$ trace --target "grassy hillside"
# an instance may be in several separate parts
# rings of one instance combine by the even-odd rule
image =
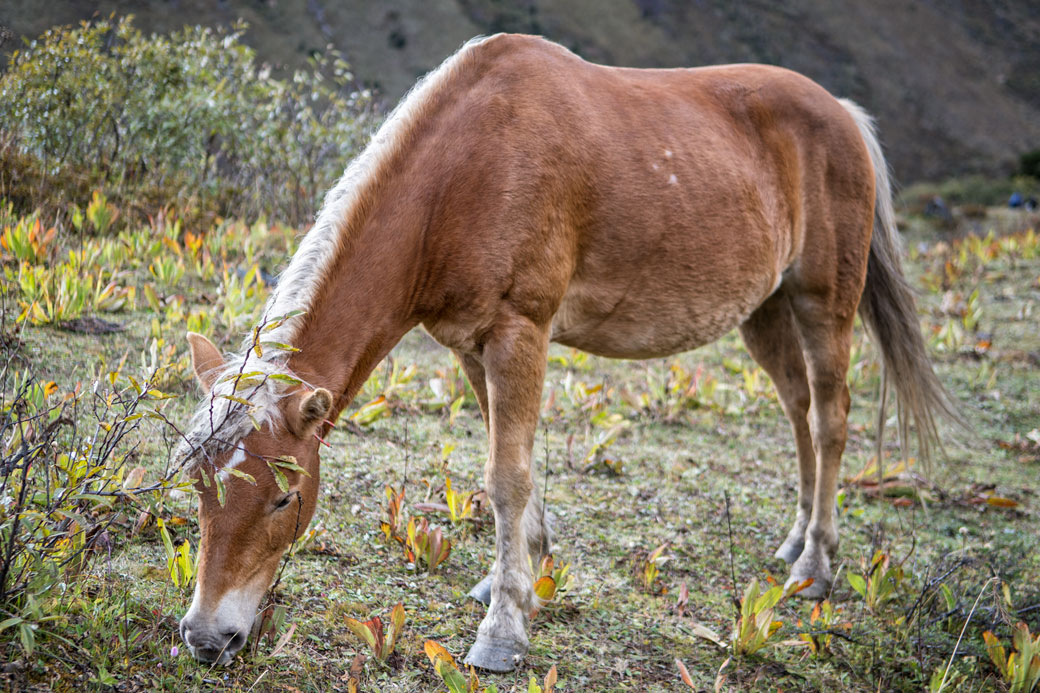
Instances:
[[[136,14],[138,27],[161,32],[189,23],[220,24],[243,18],[252,25],[247,40],[273,65],[299,66],[311,52],[331,44],[348,54],[359,77],[380,88],[388,103],[394,102],[416,79],[474,34],[501,31],[540,32],[596,62],[637,66],[690,66],[724,62],[753,61],[781,64],[808,74],[839,95],[853,97],[877,115],[896,175],[902,180],[934,179],[969,172],[1008,173],[1020,153],[1040,146],[1040,4],[989,0],[954,4],[908,0],[879,0],[875,2],[796,0],[787,3],[659,0],[572,0],[568,2],[481,0],[389,0],[382,2],[311,0],[48,0],[42,13],[39,0],[9,0],[0,11],[0,23],[22,38],[35,36],[51,25],[112,12]]]
[[[735,332],[696,352],[642,362],[606,360],[554,345],[550,357],[535,456],[548,505],[556,516],[559,592],[533,621],[530,652],[515,675],[481,676],[481,690],[517,691],[556,668],[560,692],[687,690],[936,691],[945,673],[947,693],[1003,690],[1002,677],[987,653],[984,631],[991,630],[1008,648],[1014,623],[1040,633],[1040,523],[1040,337],[1035,329],[1040,293],[1040,238],[1030,229],[1040,216],[991,210],[982,222],[999,233],[954,240],[913,218],[907,270],[921,296],[920,317],[938,373],[971,421],[976,436],[967,447],[954,443],[931,469],[903,460],[890,435],[880,488],[872,460],[879,369],[869,341],[857,330],[849,377],[853,407],[838,496],[842,542],[834,567],[838,573],[829,602],[783,601],[761,621],[782,623],[758,651],[729,644],[736,621],[733,599],[787,569],[773,554],[793,518],[796,471],[790,430],[768,378],[744,351]],[[83,238],[50,235],[31,218],[12,220],[0,265],[18,280],[0,300],[0,413],[15,412],[30,443],[52,434],[31,473],[28,495],[13,491],[29,529],[21,534],[32,578],[6,606],[0,637],[3,690],[444,691],[425,651],[430,639],[462,658],[485,611],[464,595],[490,568],[495,533],[481,482],[488,440],[474,398],[451,355],[420,330],[410,333],[376,371],[327,439],[318,512],[269,596],[248,648],[228,668],[201,666],[191,660],[176,628],[190,601],[199,533],[189,483],[165,466],[176,433],[199,398],[182,337],[186,326],[231,349],[256,318],[269,289],[254,268],[281,266],[297,242],[296,228],[226,221],[197,237],[169,223]],[[384,535],[381,521],[399,532],[423,516],[451,541],[450,556],[432,572],[408,561],[400,544]],[[348,619],[388,618],[398,601],[407,612],[393,651],[374,652],[350,630]],[[67,290],[36,297],[38,287],[78,282],[113,282],[94,302],[106,322],[70,316]],[[11,495],[0,510],[0,538],[12,526]],[[404,507],[392,512],[386,487],[405,494]],[[5,463],[4,489],[26,488]],[[694,688],[683,688],[676,658],[688,667]],[[5,431],[5,462],[19,439]],[[86,560],[68,564],[74,547],[84,547]],[[11,319],[36,300],[20,327]]]

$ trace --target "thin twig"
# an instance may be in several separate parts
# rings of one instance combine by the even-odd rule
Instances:
[[[737,596],[737,590],[733,557],[733,539],[730,512],[730,503],[728,495],[728,491],[724,491],[725,508],[729,543],[729,559],[731,575],[732,593],[732,601],[739,616],[740,610],[740,605]]]
[[[547,427],[543,428],[544,451],[545,457],[544,461],[543,480],[543,491],[541,507],[540,528],[541,533],[540,542],[540,548],[543,555],[548,552],[547,539],[545,529],[545,513],[549,474],[549,453],[548,432]]]
[[[955,657],[963,636],[979,602],[989,584],[994,581],[999,581],[999,578],[990,577],[983,585],[963,626],[947,665],[937,693],[941,693],[945,685],[950,668]]]

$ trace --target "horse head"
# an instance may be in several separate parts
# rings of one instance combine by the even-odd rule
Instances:
[[[191,470],[199,496],[200,543],[196,586],[191,606],[180,622],[180,634],[195,658],[226,665],[245,644],[261,600],[273,579],[283,555],[306,528],[315,511],[319,479],[319,433],[324,427],[334,400],[327,390],[295,385],[286,389],[257,387],[255,392],[264,408],[259,417],[228,396],[225,385],[244,373],[241,368],[228,375],[228,365],[219,352],[204,336],[189,334],[194,371],[209,398],[195,418],[181,450],[191,459]],[[245,408],[247,415],[245,431],[240,420]]]

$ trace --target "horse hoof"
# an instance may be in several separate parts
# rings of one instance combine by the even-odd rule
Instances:
[[[790,565],[794,563],[801,554],[804,548],[804,541],[792,542],[788,540],[783,543],[777,550],[774,555],[777,558],[781,559]]]
[[[499,638],[479,637],[465,658],[464,663],[480,669],[495,673],[506,673],[514,670],[517,665],[526,653],[527,647],[510,640]]]
[[[467,596],[487,606],[490,606],[491,598],[492,575],[488,574],[470,590]]]

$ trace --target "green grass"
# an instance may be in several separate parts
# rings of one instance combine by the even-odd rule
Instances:
[[[869,344],[858,330],[849,441],[844,460],[839,572],[863,573],[876,549],[887,552],[908,573],[892,601],[872,613],[840,574],[831,597],[838,611],[831,656],[814,659],[796,638],[808,629],[811,604],[792,599],[777,608],[783,628],[756,655],[734,659],[694,633],[697,623],[728,639],[735,612],[733,602],[752,578],[786,577],[784,564],[771,556],[792,522],[797,472],[789,428],[769,384],[747,391],[756,368],[734,333],[698,351],[667,359],[635,363],[581,356],[553,346],[544,395],[547,404],[533,457],[558,531],[555,557],[571,564],[572,582],[534,619],[530,652],[515,675],[480,677],[507,691],[556,665],[565,691],[671,691],[682,687],[675,660],[684,662],[698,688],[712,689],[722,664],[725,690],[923,690],[935,670],[944,668],[973,603],[991,575],[1007,583],[1012,604],[991,584],[978,603],[950,671],[967,675],[952,690],[991,690],[998,685],[980,634],[989,627],[1007,640],[1006,614],[1040,631],[1040,506],[1040,448],[1026,436],[1040,427],[1040,259],[1002,254],[992,260],[954,259],[963,270],[950,288],[926,289],[948,256],[920,231],[910,245],[922,248],[907,268],[921,287],[921,323],[928,333],[959,318],[940,315],[944,290],[966,295],[979,288],[980,324],[936,346],[935,369],[962,404],[976,436],[962,445],[952,441],[931,470],[914,467],[917,477],[892,479],[892,495],[882,499],[850,480],[872,456],[877,376]],[[314,540],[289,560],[273,599],[287,607],[294,633],[277,656],[270,656],[281,631],[219,670],[190,660],[175,628],[190,601],[190,589],[172,586],[155,525],[131,536],[132,514],[112,528],[111,554],[99,555],[50,610],[58,614],[28,658],[10,630],[0,634],[7,687],[185,690],[219,687],[235,690],[346,690],[352,662],[362,646],[345,625],[345,617],[387,616],[399,600],[407,611],[405,629],[387,663],[368,658],[360,674],[361,690],[420,691],[444,689],[422,649],[427,638],[438,641],[459,660],[472,642],[485,609],[464,596],[491,566],[494,532],[489,513],[454,527],[445,515],[430,516],[453,540],[452,555],[433,575],[411,573],[399,548],[383,542],[384,487],[405,487],[408,503],[442,499],[445,474],[462,492],[480,489],[487,441],[482,420],[471,398],[451,425],[447,408],[430,413],[430,379],[453,372],[452,357],[423,332],[412,332],[391,356],[418,371],[391,399],[392,415],[360,428],[341,423],[328,441]],[[120,362],[139,363],[156,329],[153,312],[139,310],[114,316],[128,328],[113,335],[82,335],[43,325],[22,331],[21,358],[65,391]],[[158,318],[165,341],[177,345],[167,415],[184,422],[198,395],[188,378],[177,321]],[[619,415],[631,423],[602,452],[621,474],[583,459],[598,432],[596,411]],[[670,408],[654,400],[654,385],[667,384],[670,372],[695,374],[702,367],[699,394]],[[668,543],[660,575],[664,595],[643,590],[642,561],[661,543]],[[198,541],[190,498],[167,504],[175,535]],[[219,291],[190,273],[184,289],[187,307],[219,306]],[[155,429],[142,429],[140,461],[153,477],[166,459]],[[254,250],[263,265],[279,266],[285,246],[280,238]],[[684,617],[675,614],[676,595],[685,581],[690,594]],[[984,502],[988,495],[1014,500],[1012,509]],[[937,575],[950,591],[952,606],[939,597]],[[629,404],[649,392],[649,412]],[[217,328],[227,347],[239,337]],[[900,448],[891,439],[885,449],[896,459]],[[603,390],[585,395],[575,381]],[[133,281],[145,282],[146,260]],[[718,387],[709,396],[704,385],[714,378]]]

